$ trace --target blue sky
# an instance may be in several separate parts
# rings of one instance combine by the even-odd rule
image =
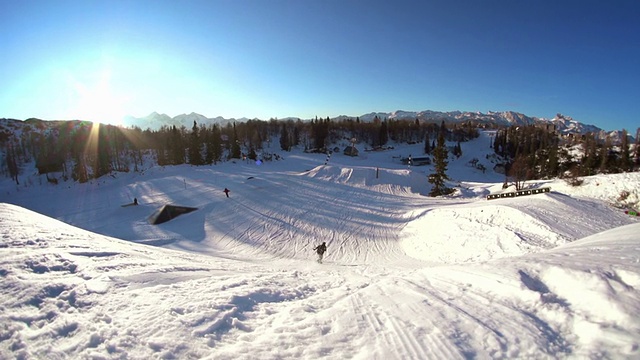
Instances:
[[[640,2],[636,1],[364,1],[348,0],[130,1],[0,1],[0,47],[3,55],[0,70],[0,118],[80,119],[117,122],[124,115],[143,117],[154,111],[172,116],[194,112],[210,117],[282,118],[289,116],[305,118],[407,110],[518,111],[530,116],[552,118],[557,112],[608,130],[627,128],[632,133],[640,124]]]

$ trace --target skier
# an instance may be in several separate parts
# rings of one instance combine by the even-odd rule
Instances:
[[[226,197],[229,197],[229,192],[231,191],[227,188],[226,187],[223,191],[226,195]]]
[[[314,247],[313,251],[314,250],[317,252],[318,256],[318,263],[322,263],[323,255],[327,248],[326,249],[326,244],[324,241],[321,245]]]

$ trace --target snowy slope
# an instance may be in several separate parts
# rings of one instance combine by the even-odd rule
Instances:
[[[408,167],[398,162],[401,156],[420,154],[421,144],[385,152],[365,152],[355,158],[334,154],[326,166],[324,154],[284,153],[285,160],[266,163],[230,162],[211,167],[152,167],[139,174],[119,174],[86,184],[39,185],[35,179],[19,188],[4,179],[0,184],[0,273],[2,277],[0,358],[213,358],[217,359],[332,358],[378,359],[451,358],[631,358],[640,356],[640,293],[640,223],[615,206],[638,206],[639,173],[589,177],[582,187],[571,187],[560,181],[545,181],[531,186],[551,186],[554,191],[540,195],[487,201],[485,195],[501,190],[502,176],[489,170],[483,173],[467,164],[475,156],[488,166],[489,133],[475,141],[463,144],[463,158],[450,161],[451,184],[460,188],[452,198],[426,198],[429,167]],[[199,209],[160,225],[149,225],[147,218],[167,202]],[[315,263],[312,248],[324,240],[329,245],[324,265]],[[141,205],[121,207],[136,197]],[[221,192],[225,187],[231,188],[230,199]],[[623,191],[630,193],[624,201],[618,199]]]
[[[639,224],[631,224],[544,252],[490,262],[462,265],[391,268],[374,264],[355,266],[331,263],[318,266],[305,260],[237,261],[134,244],[90,233],[11,205],[0,205],[2,213],[1,274],[3,279],[0,354],[4,358],[48,358],[87,357],[256,359],[261,358],[349,358],[367,359],[406,358],[596,357],[615,358],[638,356],[640,293]]]

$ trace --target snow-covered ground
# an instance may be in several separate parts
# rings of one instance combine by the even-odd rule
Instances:
[[[324,154],[280,153],[286,159],[258,164],[239,161],[204,167],[152,167],[141,173],[119,174],[86,184],[64,183],[54,186],[33,177],[17,187],[7,179],[0,180],[0,279],[0,358],[77,358],[286,359],[290,358],[385,359],[544,358],[639,358],[640,349],[640,218],[626,215],[623,209],[639,206],[640,173],[591,176],[578,188],[557,180],[539,182],[530,186],[551,186],[551,193],[487,201],[486,194],[501,191],[503,176],[491,171],[488,133],[462,146],[463,157],[450,161],[448,173],[459,190],[450,198],[427,198],[430,167],[407,167],[400,163],[398,156],[421,155],[422,144],[381,152],[364,152],[354,158],[335,153],[326,166]],[[165,203],[199,208],[161,225],[150,225],[147,219]],[[326,240],[328,249],[323,265],[316,263],[313,247]],[[489,169],[485,173],[468,165],[474,156]],[[136,197],[141,205],[122,208]],[[228,199],[221,190],[232,190]]]

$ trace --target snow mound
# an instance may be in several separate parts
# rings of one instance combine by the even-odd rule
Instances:
[[[536,218],[514,208],[500,205],[487,205],[485,206],[463,206],[436,208],[427,212],[422,216],[412,221],[404,228],[400,237],[402,246],[408,255],[424,260],[450,264],[484,261],[498,258],[514,256],[535,252],[565,243],[569,240]]]
[[[553,183],[553,188],[558,191],[569,194],[575,197],[584,197],[601,200],[614,206],[621,208],[628,208],[640,210],[640,172],[633,172],[631,173],[609,174],[601,174],[582,178],[583,182],[580,186],[571,186],[563,181],[557,181]]]
[[[426,194],[429,188],[424,176],[420,173],[411,171],[407,169],[391,169],[371,167],[343,167],[322,165],[315,168],[305,173],[307,177],[332,183],[347,185],[360,188],[366,188],[370,190],[387,194]]]

